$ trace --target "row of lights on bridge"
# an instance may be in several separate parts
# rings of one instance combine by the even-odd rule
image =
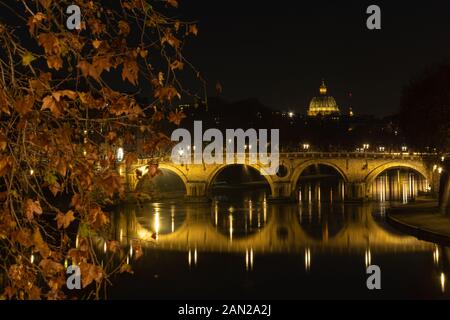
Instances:
[[[124,158],[124,150],[122,147],[118,147],[116,157],[119,162],[122,162]],[[362,148],[357,148],[356,151],[359,152],[365,152],[370,150],[370,144],[363,144]],[[307,151],[311,150],[311,145],[308,143],[304,143],[302,146],[303,151]],[[377,148],[379,152],[385,152],[386,150],[385,146],[381,146]],[[185,152],[183,148],[178,151],[179,155],[180,156],[184,156]],[[402,146],[401,149],[402,152],[408,152],[408,147],[406,146]],[[253,146],[251,145],[245,145],[245,149],[248,150],[252,150]],[[188,146],[186,151],[191,151],[191,148],[192,147]],[[194,146],[193,145],[192,149],[195,153],[196,147]],[[229,140],[230,145],[232,141],[233,140]]]
[[[356,148],[357,153],[358,152],[362,152],[369,151],[371,147],[370,144],[363,144],[361,148]],[[311,145],[307,143],[303,143],[302,147],[304,151],[308,151],[311,149]],[[386,147],[382,146],[379,146],[378,149],[379,152],[384,152],[386,151]],[[402,146],[401,149],[402,152],[408,152],[408,147],[406,146]]]

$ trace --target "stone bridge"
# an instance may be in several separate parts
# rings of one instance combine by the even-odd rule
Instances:
[[[283,175],[264,176],[270,188],[272,200],[291,200],[297,197],[297,183],[304,170],[311,166],[322,165],[334,168],[341,176],[345,186],[345,199],[350,201],[367,199],[371,189],[372,183],[378,176],[387,170],[396,168],[411,169],[423,179],[418,186],[419,191],[429,191],[430,186],[434,192],[438,185],[439,172],[436,168],[437,156],[428,154],[384,153],[324,153],[300,152],[298,153],[280,153],[280,167],[283,167]],[[145,173],[145,166],[150,163],[158,162],[160,169],[168,170],[176,174],[183,182],[185,186],[187,199],[194,201],[206,200],[210,198],[213,184],[219,173],[230,164],[198,165],[193,164],[177,165],[171,162],[169,157],[163,157],[158,159],[152,158],[141,158],[128,169],[124,163],[120,165],[120,174],[126,181],[129,191],[134,191],[139,181],[136,169]],[[250,164],[248,155],[244,163],[260,172],[265,169],[261,164]]]

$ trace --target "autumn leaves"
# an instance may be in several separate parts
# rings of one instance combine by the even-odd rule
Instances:
[[[126,170],[132,171],[130,166],[139,157],[133,150],[138,140],[142,152],[152,155],[169,146],[170,139],[157,129],[164,120],[178,126],[186,116],[171,104],[181,97],[182,87],[178,78],[179,74],[193,68],[182,53],[186,38],[198,35],[197,25],[168,18],[155,8],[162,2],[150,6],[148,1],[140,0],[104,1],[79,0],[67,1],[45,0],[17,0],[15,10],[20,19],[20,36],[14,26],[0,22],[0,247],[3,253],[0,269],[7,273],[8,283],[3,293],[4,297],[16,299],[60,299],[65,297],[65,263],[74,263],[81,268],[83,287],[93,284],[95,297],[99,298],[101,285],[115,272],[133,272],[120,244],[111,238],[108,228],[110,217],[104,209],[105,203],[119,203],[125,196],[124,178],[120,176],[116,149],[124,150],[123,159]],[[117,259],[101,264],[90,237],[78,235],[78,226],[101,238],[107,245],[107,254],[116,255]],[[69,30],[65,23],[68,2],[81,8],[82,20],[79,29]],[[147,174],[152,177],[158,173],[157,163],[149,163]],[[177,8],[179,3],[175,0],[162,1],[163,8]],[[133,243],[134,259],[143,254],[139,243]],[[143,101],[135,96],[144,90],[151,101]]]

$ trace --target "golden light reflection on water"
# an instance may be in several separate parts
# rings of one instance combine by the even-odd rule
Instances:
[[[190,248],[188,251],[188,265],[191,269],[192,265],[192,261],[193,262],[195,267],[197,266],[198,262],[198,252],[196,247],[192,253],[192,251]]]
[[[440,255],[439,252],[439,248],[436,244],[435,249],[433,252],[433,260],[436,265],[439,265],[439,259]]]
[[[367,270],[367,267],[372,265],[372,254],[370,248],[365,251],[365,266]]]
[[[247,249],[246,249],[245,253],[245,257],[246,271],[252,271],[254,267],[254,255],[253,248],[249,249],[251,250]]]
[[[254,272],[255,264],[255,253],[262,259],[258,263],[263,271],[267,256],[278,254],[287,254],[295,258],[308,277],[314,277],[323,270],[323,258],[332,259],[337,255],[354,257],[355,265],[366,265],[379,264],[382,269],[387,255],[396,256],[407,253],[424,253],[433,269],[427,280],[438,293],[447,294],[447,280],[450,251],[444,247],[421,241],[409,236],[403,235],[386,226],[380,218],[388,205],[371,204],[357,205],[337,204],[330,210],[326,193],[320,205],[315,201],[310,205],[272,204],[262,200],[247,200],[243,204],[215,202],[209,206],[169,204],[156,206],[150,205],[116,213],[120,216],[112,220],[115,228],[112,232],[119,238],[124,238],[124,258],[128,264],[133,263],[135,254],[132,243],[137,238],[143,240],[142,244],[145,250],[181,252],[184,268],[194,268],[198,266],[200,251],[206,266],[211,253],[239,257],[241,271]],[[98,242],[98,252],[104,252],[106,243],[102,240]],[[312,269],[312,255],[313,251],[317,267]],[[158,233],[157,241],[152,237],[154,232]],[[152,257],[146,253],[143,257]],[[260,223],[260,230],[255,229]],[[258,218],[252,215],[257,214]]]
[[[311,249],[307,248],[306,250],[305,248],[305,271],[310,271],[311,267]]]
[[[155,211],[153,221],[153,229],[155,234],[156,240],[158,240],[160,229],[160,210],[158,207],[154,209],[156,210]]]

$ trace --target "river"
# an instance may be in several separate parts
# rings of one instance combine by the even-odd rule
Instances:
[[[130,262],[134,271],[134,275],[119,275],[109,291],[109,298],[114,299],[446,299],[450,298],[448,286],[450,251],[446,248],[432,243],[421,241],[397,231],[385,222],[385,212],[392,202],[371,202],[355,204],[347,204],[324,197],[303,199],[300,203],[271,203],[264,190],[249,192],[236,190],[207,204],[189,204],[179,200],[151,203],[140,206],[128,205],[117,209],[112,218],[113,236],[125,246],[130,245],[132,239],[141,239],[145,243],[142,258],[136,261],[132,258],[133,248],[129,248]],[[370,265],[378,265],[381,269],[381,290],[368,291],[366,268]]]

